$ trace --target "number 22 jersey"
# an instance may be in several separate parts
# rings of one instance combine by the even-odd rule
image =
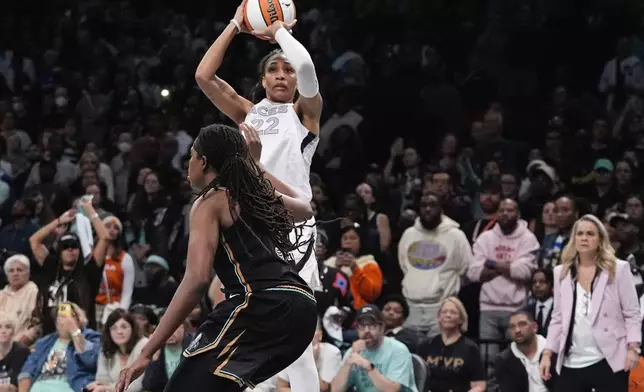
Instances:
[[[246,117],[245,122],[251,124],[258,130],[262,143],[262,152],[260,161],[273,175],[293,188],[305,199],[310,200],[312,195],[309,179],[311,162],[319,141],[319,138],[304,127],[294,109],[294,103],[274,103],[266,99],[264,99],[253,107]]]
[[[319,137],[304,127],[294,108],[294,103],[276,103],[264,98],[250,110],[246,117],[245,122],[254,126],[258,131],[262,144],[262,151],[260,161],[272,174],[298,192],[301,198],[310,201],[312,197],[312,192],[310,184],[310,168],[313,156],[319,141]],[[302,277],[314,290],[320,287],[319,275],[313,247],[312,252],[307,252],[308,244],[304,244],[292,253],[296,264],[301,260],[306,263],[300,273]],[[314,227],[315,221],[311,218],[302,230],[298,239],[300,243],[307,239],[315,240],[316,232]],[[291,242],[296,240],[295,233],[291,233]]]

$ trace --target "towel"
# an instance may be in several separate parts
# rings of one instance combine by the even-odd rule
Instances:
[[[76,214],[75,223],[73,230],[75,232],[79,239],[84,260],[87,262],[92,252],[94,244],[93,241],[92,227],[90,219],[85,216],[80,212]]]

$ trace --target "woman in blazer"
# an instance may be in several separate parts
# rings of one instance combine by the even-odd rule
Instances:
[[[547,380],[552,376],[549,371],[552,353],[558,354],[556,368],[560,376],[555,387],[555,392],[582,392],[594,390],[598,392],[627,392],[629,371],[638,364],[640,350],[642,318],[640,314],[639,305],[628,262],[617,260],[605,228],[599,219],[592,215],[585,215],[574,224],[571,235],[571,239],[562,252],[562,264],[554,268],[554,309],[548,331],[547,341],[540,367],[541,376]]]

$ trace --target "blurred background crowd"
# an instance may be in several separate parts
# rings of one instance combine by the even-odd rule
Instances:
[[[341,364],[340,354],[361,334],[355,323],[355,311],[366,305],[377,304],[386,335],[401,340],[415,357],[417,387],[434,391],[467,390],[489,379],[488,389],[497,388],[495,358],[513,338],[508,332],[510,314],[527,306],[544,336],[552,307],[552,273],[577,217],[590,212],[606,222],[619,258],[631,262],[635,284],[641,283],[644,263],[644,200],[641,194],[644,157],[644,4],[636,1],[508,1],[331,0],[323,2],[297,0],[298,22],[294,34],[313,56],[325,105],[318,148],[312,167],[313,206],[319,225],[316,252],[324,289],[316,293],[321,323],[314,342],[319,362],[322,388],[327,391]],[[210,104],[193,81],[197,63],[234,13],[236,2],[59,0],[44,2],[26,0],[3,5],[0,19],[0,246],[4,273],[0,279],[0,390],[73,390],[112,391],[120,368],[133,361],[172,297],[185,268],[191,190],[186,178],[189,149],[201,126],[229,121]],[[229,50],[220,75],[241,93],[249,95],[258,78],[257,64],[271,45],[249,36],[238,36]],[[160,391],[179,360],[182,346],[212,307],[211,292],[155,359],[158,363],[130,391]],[[521,276],[513,280],[481,273],[492,262],[521,263]],[[458,343],[440,347],[431,338],[448,330],[458,332]],[[71,314],[58,315],[60,303],[71,303]]]

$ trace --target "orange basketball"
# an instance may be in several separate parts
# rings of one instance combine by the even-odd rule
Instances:
[[[292,22],[295,18],[296,14],[295,3],[291,0],[246,0],[244,4],[244,24],[249,31],[259,30],[269,26],[277,21],[282,21],[288,23]]]

